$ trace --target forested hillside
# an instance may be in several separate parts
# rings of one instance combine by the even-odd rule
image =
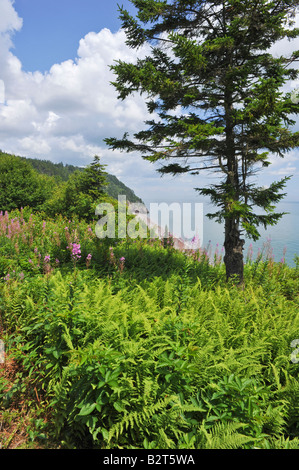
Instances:
[[[32,166],[35,170],[42,174],[45,174],[49,176],[54,176],[56,180],[67,181],[72,174],[77,170],[81,170],[84,168],[68,164],[58,163],[54,163],[50,161],[46,160],[42,160],[30,158],[25,158]],[[106,189],[109,196],[117,199],[118,195],[126,195],[128,202],[143,202],[139,197],[135,195],[134,191],[128,187],[123,183],[115,176],[107,173],[106,178],[108,184]]]
[[[50,177],[54,177],[56,183],[68,181],[70,176],[76,171],[82,171],[84,168],[73,165],[60,163],[54,163],[48,160],[43,160],[31,158],[19,157],[29,163],[31,167],[39,173]],[[117,199],[118,195],[125,195],[128,201],[132,203],[135,202],[142,202],[142,200],[135,194],[133,190],[128,187],[115,176],[107,173],[106,178],[108,184],[106,188],[107,194],[111,197]],[[0,159],[3,160],[4,156],[13,157],[12,155],[0,151]]]

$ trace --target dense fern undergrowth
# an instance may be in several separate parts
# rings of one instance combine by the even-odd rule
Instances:
[[[196,250],[183,253],[173,249],[170,239],[162,243],[152,240],[98,240],[94,234],[94,227],[84,222],[70,221],[60,218],[48,220],[24,210],[0,215],[0,295],[0,335],[5,348],[5,360],[0,366],[0,440],[3,448],[180,449],[274,449],[299,448],[299,362],[290,343],[299,338],[299,293],[298,264],[293,268],[268,258],[246,259],[245,284],[241,287],[225,282],[225,270],[219,254]]]

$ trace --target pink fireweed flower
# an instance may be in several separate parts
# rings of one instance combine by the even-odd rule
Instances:
[[[73,243],[72,246],[72,256],[74,259],[78,259],[81,258],[81,248],[80,244]]]
[[[122,273],[124,269],[125,259],[125,257],[121,257],[120,260],[120,266],[119,264],[120,273]]]
[[[48,255],[47,254],[44,258],[43,269],[44,267],[44,272],[45,274],[49,274],[51,270],[50,260],[50,256]],[[38,265],[37,266],[38,268]]]

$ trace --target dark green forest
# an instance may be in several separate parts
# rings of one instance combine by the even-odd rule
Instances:
[[[48,160],[44,160],[29,158],[25,158],[32,166],[39,173],[54,177],[56,181],[67,181],[72,174],[76,171],[82,171],[84,168],[68,164],[58,163],[54,163]],[[108,183],[107,190],[108,195],[116,199],[117,199],[118,195],[126,195],[127,200],[132,203],[138,202],[142,203],[142,200],[135,194],[133,190],[128,187],[123,183],[114,175],[107,173],[106,175],[106,179]]]
[[[0,210],[8,210],[19,209],[28,205],[35,210],[42,210],[52,215],[54,210],[53,208],[54,200],[61,199],[63,192],[73,186],[74,198],[78,188],[78,180],[76,186],[76,177],[85,170],[83,167],[60,163],[54,163],[50,161],[17,156],[0,151],[0,187],[1,191],[0,200]],[[105,177],[106,183],[105,190],[106,196],[117,200],[118,195],[125,195],[128,202],[143,202],[140,198],[136,196],[133,190],[128,187],[115,176],[105,172]],[[60,213],[65,211],[60,207]],[[74,208],[73,213],[77,212]]]

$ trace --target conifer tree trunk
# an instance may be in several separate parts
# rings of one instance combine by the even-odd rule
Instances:
[[[243,249],[244,241],[241,237],[239,226],[239,220],[232,218],[228,218],[225,223],[225,239],[224,244],[225,252],[224,261],[226,269],[226,275],[227,279],[237,276],[238,283],[243,283]]]
[[[233,106],[233,101],[232,94],[228,85],[225,92],[225,111],[226,131],[225,129],[226,140],[227,178],[226,183],[228,191],[228,196],[225,208],[226,215],[225,224],[225,237],[224,244],[225,252],[224,261],[226,269],[226,274],[227,280],[236,276],[236,281],[241,284],[243,281],[243,246],[245,242],[241,239],[240,226],[239,227],[240,218],[235,216],[233,204],[240,201],[238,161],[236,155],[234,133]],[[228,58],[228,63],[231,61]]]

